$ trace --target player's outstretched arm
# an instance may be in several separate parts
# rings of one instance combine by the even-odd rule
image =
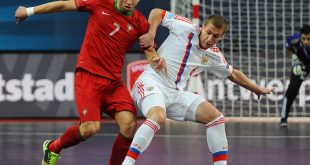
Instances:
[[[24,20],[28,17],[35,14],[45,14],[59,12],[72,11],[76,10],[75,0],[68,0],[66,1],[59,1],[51,2],[36,6],[27,8],[23,6],[19,6],[16,11],[15,13],[16,23],[18,24]]]
[[[269,88],[259,87],[248,78],[240,71],[236,69],[235,68],[233,74],[228,77],[231,81],[253,92],[259,97],[261,96],[259,95],[264,95],[272,93],[275,89],[276,88]]]
[[[147,48],[153,45],[154,45],[154,40],[156,35],[157,29],[162,20],[162,11],[164,10],[160,9],[156,8],[157,9],[152,9],[152,11],[151,11],[148,19],[149,25],[149,29],[148,33],[145,34],[139,37],[139,43],[141,48]]]

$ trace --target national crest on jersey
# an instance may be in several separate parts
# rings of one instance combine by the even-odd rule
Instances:
[[[203,64],[207,63],[209,58],[208,57],[206,54],[203,54],[201,58],[201,63]]]
[[[132,24],[128,24],[127,27],[127,32],[131,31],[134,27],[133,26]]]
[[[212,59],[218,62],[220,61],[220,57],[224,57],[223,56],[219,48],[216,45],[214,46],[207,51],[203,52],[205,53],[200,53],[202,54],[201,57],[201,64],[206,64],[208,61],[211,55],[211,58],[214,58]]]

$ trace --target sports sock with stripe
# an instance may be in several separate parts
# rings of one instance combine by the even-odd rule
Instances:
[[[224,118],[223,114],[222,113],[219,117],[212,121],[207,124],[206,123],[207,128],[206,132],[209,149],[212,153],[214,165],[225,165],[227,164],[228,154],[228,144],[225,131]]]
[[[126,157],[123,163],[123,165],[133,165],[138,158],[141,153],[149,146],[154,135],[160,128],[160,125],[156,122],[152,120],[148,119],[139,127],[139,128],[136,133],[129,149]]]

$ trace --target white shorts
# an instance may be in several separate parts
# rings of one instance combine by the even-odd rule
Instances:
[[[140,77],[136,82],[133,89],[133,98],[137,107],[143,113],[144,117],[152,107],[157,106],[163,107],[166,110],[167,118],[174,120],[181,121],[196,121],[196,117],[195,117],[197,109],[200,103],[206,100],[198,95],[188,91],[183,91],[165,87],[164,85],[151,78],[144,77]]]

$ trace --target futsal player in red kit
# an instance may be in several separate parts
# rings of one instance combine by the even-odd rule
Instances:
[[[17,8],[15,15],[17,23],[19,23],[28,17],[35,14],[41,14],[70,11],[89,12],[90,15],[85,37],[82,45],[77,63],[76,69],[74,89],[76,102],[80,118],[80,124],[68,128],[58,139],[52,140],[46,140],[43,145],[44,156],[42,160],[42,165],[55,165],[60,156],[60,152],[64,149],[76,145],[94,135],[100,130],[100,124],[102,113],[104,112],[114,118],[120,127],[120,132],[114,143],[111,156],[109,160],[109,165],[117,165],[121,164],[125,157],[132,140],[136,127],[136,111],[131,97],[121,78],[121,73],[124,62],[124,56],[126,51],[131,48],[134,43],[142,35],[148,31],[148,23],[145,17],[135,9],[140,0],[68,0],[66,1],[56,1],[28,8],[21,6]],[[163,59],[155,56],[157,55],[153,48],[154,42],[150,42],[145,45],[141,45],[144,49],[147,58],[154,69],[159,70],[165,67],[165,63]]]

